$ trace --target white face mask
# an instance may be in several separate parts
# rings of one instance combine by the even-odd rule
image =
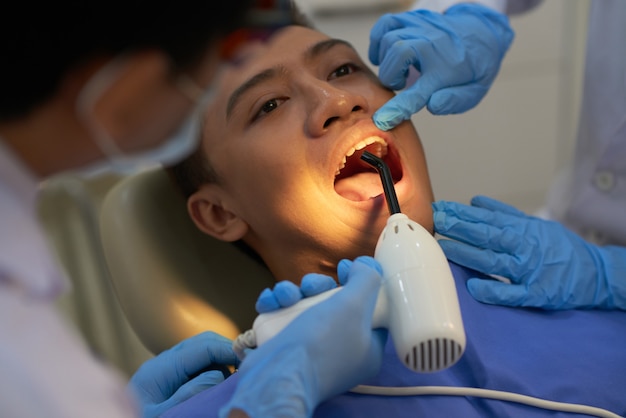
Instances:
[[[112,170],[117,172],[128,173],[159,164],[166,165],[175,164],[194,151],[200,142],[203,113],[214,94],[214,89],[202,89],[192,79],[185,75],[179,76],[176,83],[178,90],[192,102],[195,106],[173,135],[156,147],[132,154],[123,152],[112,137],[96,119],[93,110],[96,102],[102,95],[117,79],[125,64],[123,58],[118,58],[109,63],[99,71],[86,83],[77,100],[76,109],[79,116],[85,123],[95,143],[107,159],[82,170],[83,174],[90,175]]]

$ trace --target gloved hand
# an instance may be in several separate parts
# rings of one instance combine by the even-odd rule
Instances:
[[[433,204],[435,232],[461,242],[443,239],[439,241],[447,257],[452,261],[483,273],[502,276],[511,280],[510,284],[495,280],[474,278],[468,280],[467,287],[470,294],[483,303],[542,308],[552,310],[582,308],[626,309],[626,247],[600,247],[589,243],[559,223],[528,216],[516,209],[498,201],[482,196],[472,198],[471,206],[456,203],[440,201]]]
[[[315,273],[311,273],[304,276],[301,281],[300,288],[292,282],[286,280],[279,282],[274,286],[273,290],[268,288],[264,289],[257,300],[255,307],[259,314],[266,313],[293,305],[305,297],[313,296],[336,287],[336,283],[331,277],[321,274]]]
[[[250,418],[269,417],[310,417],[318,404],[359,384],[379,371],[387,334],[385,330],[372,330],[372,318],[381,283],[381,267],[372,257],[360,257],[352,263],[344,263],[345,270],[339,269],[340,281],[347,282],[341,291],[303,312],[278,334],[263,345],[249,353],[243,361],[239,370],[240,380],[231,400],[220,412],[220,417],[225,418],[232,410],[243,410]]]
[[[205,332],[187,339],[144,363],[131,378],[128,386],[138,400],[141,411],[141,416],[145,418],[158,417],[167,410],[196,394],[223,381],[230,374],[226,365],[238,365],[239,361],[232,349],[232,341],[212,332]]]
[[[374,114],[373,119],[379,129],[390,130],[426,105],[431,113],[439,115],[465,112],[478,104],[488,91],[499,70],[501,62],[514,37],[514,33],[509,24],[507,16],[487,7],[470,3],[455,5],[442,14],[426,10],[417,10],[396,14],[388,14],[381,17],[371,30],[370,36],[369,59],[375,65],[379,65],[379,78],[385,86],[394,90],[404,89],[410,66],[414,67],[420,74],[416,82],[404,91],[400,92]]]

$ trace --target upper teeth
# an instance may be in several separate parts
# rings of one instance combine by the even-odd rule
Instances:
[[[361,141],[348,150],[342,161],[336,171],[335,175],[338,175],[345,166],[348,157],[352,156],[356,151],[361,150],[370,145],[375,143],[379,145],[374,149],[369,151],[378,157],[383,157],[387,152],[387,144],[385,140],[377,136],[373,136],[365,139]]]

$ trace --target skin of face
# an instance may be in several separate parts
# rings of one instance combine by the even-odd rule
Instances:
[[[293,26],[279,31],[267,43],[251,46],[247,52],[246,66],[230,68],[218,83],[220,88],[207,113],[203,134],[202,151],[219,177],[218,182],[204,185],[188,200],[188,209],[197,226],[206,233],[227,241],[242,239],[261,256],[277,279],[299,282],[303,274],[317,272],[335,276],[338,260],[373,254],[377,240],[389,216],[379,175],[359,159],[359,150],[349,158],[339,177],[348,177],[336,183],[336,174],[353,147],[368,138],[375,143],[364,149],[385,156],[394,174],[395,187],[402,212],[432,231],[432,191],[423,150],[417,132],[409,121],[388,132],[377,130],[370,117],[394,94],[382,86],[351,46],[309,28]],[[387,146],[378,145],[383,139]]]

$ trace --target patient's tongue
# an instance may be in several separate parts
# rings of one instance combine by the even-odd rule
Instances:
[[[380,178],[377,173],[367,172],[362,172],[349,177],[338,180],[335,184],[335,188],[337,193],[347,199],[354,201],[364,201],[377,196],[383,193],[383,190]]]

